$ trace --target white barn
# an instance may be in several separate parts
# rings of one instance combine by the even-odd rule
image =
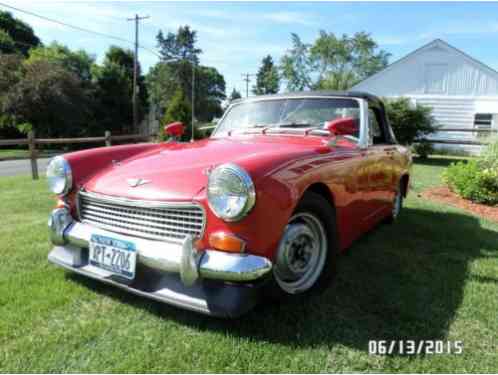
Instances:
[[[498,72],[443,41],[436,39],[388,66],[383,70],[373,75],[354,86],[352,90],[366,91],[378,96],[390,98],[407,97],[413,102],[429,106],[433,109],[433,116],[442,129],[498,129]],[[436,139],[451,139],[461,141],[476,140],[477,133],[471,132],[439,132],[431,138]],[[438,144],[438,147],[462,149],[469,152],[475,152],[479,150],[479,146],[459,146]]]

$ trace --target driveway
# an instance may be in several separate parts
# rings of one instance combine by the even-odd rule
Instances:
[[[24,160],[20,160],[0,161],[0,177],[10,176],[27,175],[31,175],[31,168],[29,158]],[[39,175],[42,176],[44,175],[50,158],[44,158],[42,159],[38,159],[38,167]]]

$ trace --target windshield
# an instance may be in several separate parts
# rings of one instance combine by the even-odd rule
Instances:
[[[348,117],[359,118],[359,106],[357,101],[353,99],[343,98],[289,98],[285,99],[276,99],[249,101],[234,105],[225,116],[216,129],[215,134],[225,133],[229,131],[263,127],[261,128],[290,127],[303,127],[322,128],[325,122],[344,117]]]

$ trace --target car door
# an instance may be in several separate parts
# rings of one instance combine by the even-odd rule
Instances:
[[[369,145],[366,152],[366,163],[368,170],[368,191],[365,197],[367,214],[365,216],[365,221],[368,226],[371,226],[386,216],[390,211],[395,193],[393,189],[394,165],[394,155],[396,148],[390,139],[383,113],[379,107],[374,106],[370,106],[368,113],[369,139]]]

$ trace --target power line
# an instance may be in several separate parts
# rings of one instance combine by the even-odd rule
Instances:
[[[25,10],[0,2],[0,6],[1,6],[35,17],[63,26],[74,29],[79,31],[88,33],[115,40],[129,44],[134,45],[135,43],[126,39],[116,36],[89,29],[74,25],[63,22],[58,20],[34,13],[30,11]],[[137,47],[142,49],[157,56],[157,57],[162,58],[162,56],[153,50],[143,46]]]

